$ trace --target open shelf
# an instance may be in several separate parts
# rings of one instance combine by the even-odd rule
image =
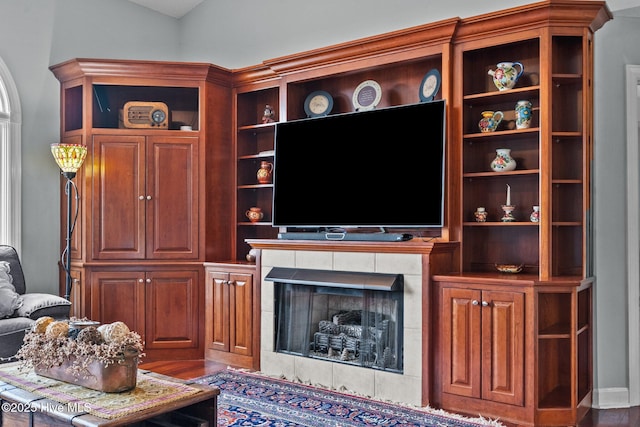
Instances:
[[[538,408],[566,408],[571,406],[571,358],[567,356],[571,353],[571,338],[567,338],[547,339],[539,340],[537,358],[539,375],[538,376],[538,394],[539,398],[538,403]]]
[[[382,91],[382,98],[377,108],[418,103],[420,83],[429,70],[436,69],[442,74],[442,59],[440,54],[423,58],[367,68],[322,77],[324,78],[289,83],[287,87],[287,119],[291,120],[305,118],[304,103],[307,96],[314,91],[321,90],[328,92],[332,96],[334,104],[330,115],[355,111],[352,100],[353,94],[358,85],[366,80],[373,80],[380,84]],[[436,94],[436,99],[442,99],[442,89]]]
[[[124,127],[120,118],[124,105],[130,101],[155,102],[162,102],[167,105],[169,112],[169,124],[168,129],[179,130],[181,126],[186,125],[191,126],[193,130],[199,130],[199,89],[194,87],[131,86],[97,84],[93,86],[93,127],[115,129]]]
[[[69,131],[78,130],[83,128],[83,86],[75,86],[64,89],[63,106],[64,131]]]
[[[235,134],[236,182],[234,241],[234,260],[244,261],[251,248],[244,240],[252,238],[275,238],[278,231],[271,226],[273,189],[273,183],[260,183],[256,175],[263,161],[273,165],[275,128],[279,117],[279,87],[272,86],[255,90],[236,90],[236,122],[237,126]],[[260,207],[264,216],[259,222],[249,222],[245,213],[252,207]],[[275,115],[269,120],[264,120],[266,105],[271,107]]]

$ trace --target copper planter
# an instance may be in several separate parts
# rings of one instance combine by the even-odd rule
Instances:
[[[70,359],[59,366],[50,368],[46,368],[35,366],[34,370],[36,374],[50,378],[70,383],[80,385],[95,390],[112,393],[124,392],[132,389],[136,387],[137,376],[138,352],[127,352],[124,357],[107,366],[103,363],[99,361],[94,361],[89,364],[86,370],[78,375],[69,369],[73,363],[73,359]]]

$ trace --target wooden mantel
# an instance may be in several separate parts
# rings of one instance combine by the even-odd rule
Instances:
[[[428,254],[451,253],[457,250],[459,246],[459,242],[442,242],[435,239],[429,239],[415,238],[409,241],[395,242],[353,241],[322,241],[300,240],[262,239],[248,239],[247,241],[252,247],[257,249],[327,251],[355,252],[395,253],[416,254]]]

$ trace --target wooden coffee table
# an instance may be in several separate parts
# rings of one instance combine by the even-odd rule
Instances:
[[[82,402],[64,404],[38,395],[5,382],[0,381],[0,394],[2,409],[0,416],[0,427],[45,426],[51,427],[66,426],[101,427],[111,426],[160,427],[217,427],[217,397],[220,392],[217,388],[193,383],[147,371],[139,370],[142,374],[181,384],[187,384],[199,391],[187,397],[172,401],[164,405],[144,410],[113,419],[101,418],[82,411]]]

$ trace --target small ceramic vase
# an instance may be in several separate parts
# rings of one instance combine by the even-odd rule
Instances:
[[[516,103],[515,109],[516,127],[518,129],[525,129],[530,127],[532,115],[532,105],[530,101],[525,100],[521,100]]]
[[[516,161],[512,158],[510,152],[512,150],[504,148],[496,149],[496,158],[491,162],[490,166],[493,171],[498,172],[503,172],[515,170],[516,166]]]
[[[484,111],[481,113],[483,118],[479,121],[478,125],[481,132],[494,132],[497,128],[501,121],[504,115],[501,111]]]
[[[251,207],[250,209],[245,212],[246,217],[252,222],[257,222],[261,220],[264,216],[263,211],[262,213],[261,208],[257,207]]]
[[[501,91],[507,90],[513,88],[523,73],[525,67],[519,62],[499,62],[497,66],[496,70],[489,70],[488,74],[492,76],[495,86]],[[519,70],[515,69],[519,67]]]
[[[530,221],[536,223],[540,221],[540,217],[539,206],[535,205],[537,206],[533,206],[533,210],[530,216]]]
[[[260,167],[260,168],[257,172],[257,178],[258,182],[262,184],[266,184],[271,183],[272,179],[273,167],[272,163],[266,161],[262,161]]]
[[[484,207],[478,207],[476,211],[475,210],[474,215],[476,222],[486,222],[487,217],[487,213]]]

